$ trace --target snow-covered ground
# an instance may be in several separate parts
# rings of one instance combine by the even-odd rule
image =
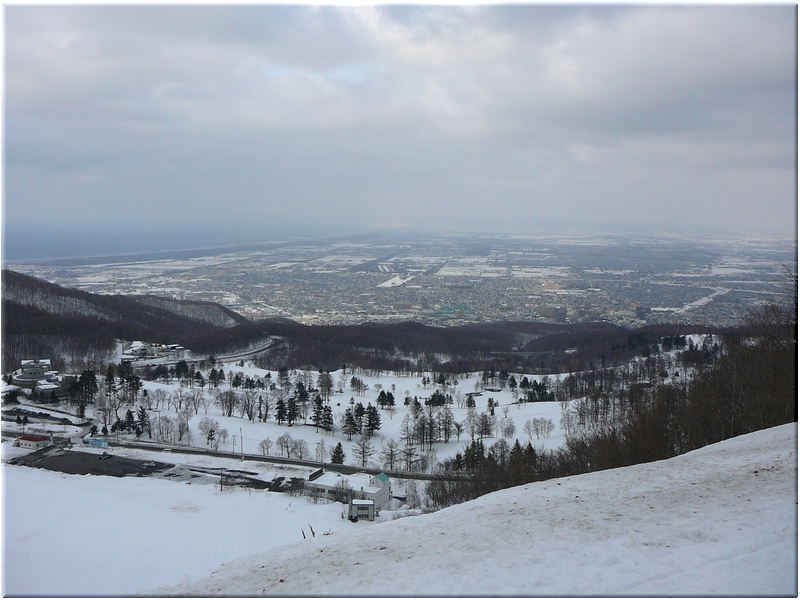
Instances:
[[[268,437],[274,442],[281,435],[288,434],[295,439],[303,439],[308,443],[313,453],[315,445],[322,440],[330,448],[341,442],[344,448],[347,464],[356,464],[352,450],[357,436],[350,440],[340,429],[333,435],[313,427],[310,413],[304,427],[302,419],[292,427],[277,424],[274,419],[275,411],[273,399],[268,422],[252,422],[237,416],[224,418],[218,406],[211,407],[206,415],[202,408],[190,421],[193,446],[206,447],[205,438],[197,427],[204,415],[217,420],[232,436],[219,446],[220,453],[233,452],[235,434],[237,454],[241,451],[240,438],[244,437],[244,453],[259,454],[259,443]],[[368,375],[360,373],[355,376],[364,381],[370,389],[361,397],[345,386],[344,393],[331,395],[330,403],[336,422],[348,407],[351,398],[365,406],[370,403],[375,407],[378,394],[377,384],[385,391],[394,391],[397,412],[393,417],[381,409],[381,429],[376,433],[373,443],[376,453],[370,466],[381,468],[379,457],[381,448],[389,439],[400,440],[401,423],[409,408],[402,404],[406,392],[412,397],[418,397],[422,403],[440,386],[422,386],[420,377],[395,376],[387,373]],[[538,439],[532,436],[532,444],[554,449],[562,444],[564,437],[560,427],[561,409],[559,402],[517,403],[508,387],[499,392],[485,391],[475,399],[477,413],[487,411],[488,398],[494,399],[499,405],[494,409],[497,420],[503,419],[503,408],[508,408],[508,417],[514,421],[515,431],[509,442],[517,438],[523,443],[528,443],[529,437],[523,430],[525,421],[536,418],[549,419],[554,423],[554,432],[547,438]],[[465,428],[458,440],[454,434],[448,443],[440,442],[432,444],[438,461],[454,456],[471,439]],[[224,368],[226,375],[239,372],[248,377],[265,377],[269,372],[273,383],[277,381],[279,372],[260,369],[248,364],[242,367],[229,362]],[[458,381],[456,385],[448,386],[448,393],[473,393],[481,374],[475,373]],[[161,388],[168,394],[174,393],[179,387],[177,383],[167,384],[145,381],[144,386],[151,392]],[[467,408],[459,408],[454,404],[450,407],[456,421],[463,422],[467,414]],[[338,386],[341,376],[341,370],[331,374]],[[527,374],[529,381],[540,381],[543,376]],[[499,436],[483,440],[487,446],[499,440]],[[220,389],[231,389],[229,380],[221,385]],[[176,411],[163,410],[161,414],[169,414],[174,417]],[[269,453],[278,455],[278,449],[274,446]],[[345,380],[349,383],[353,375],[348,375]],[[315,382],[318,373],[311,373]]]
[[[300,541],[275,551],[232,561],[199,581],[145,592],[159,595],[220,596],[359,596],[590,595],[633,596],[674,595],[797,596],[797,425],[792,424],[740,437],[665,461],[538,483],[509,489],[431,514],[384,523],[361,529],[343,527],[333,535]]]
[[[282,494],[238,489],[222,492],[213,485],[190,485],[153,478],[80,476],[4,464],[3,595],[94,596],[130,595],[153,586],[178,584],[202,577],[223,562],[263,552],[276,556],[282,547],[302,539],[302,531],[311,539],[310,524],[319,538],[326,531],[338,532],[355,527],[341,517],[341,504],[314,504],[307,500]],[[9,449],[9,454],[19,453],[19,449]],[[236,468],[248,468],[237,461]],[[358,523],[366,528],[374,524]]]

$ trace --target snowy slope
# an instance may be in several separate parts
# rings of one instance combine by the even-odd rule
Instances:
[[[523,595],[711,595],[797,595],[797,426],[792,424],[730,440],[666,461],[528,485],[493,494],[432,514],[347,530],[284,547],[280,553],[258,555],[225,564],[205,579],[189,584],[152,591],[157,595],[221,596],[276,595],[285,596],[422,595],[426,596]]]

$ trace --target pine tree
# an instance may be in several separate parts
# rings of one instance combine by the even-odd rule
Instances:
[[[366,410],[361,401],[354,406],[353,415],[355,420],[356,432],[361,433],[363,429],[364,421],[364,417],[366,413]]]
[[[134,430],[135,425],[135,418],[133,413],[129,408],[125,415],[124,425],[124,429],[129,432]]]
[[[357,424],[352,410],[349,408],[345,410],[345,421],[343,431],[348,437],[348,441],[352,440],[352,436],[358,432]]]
[[[143,432],[147,432],[149,438],[152,438],[149,415],[148,415],[146,410],[143,406],[139,407],[137,415],[137,427]]]
[[[379,412],[377,408],[372,406],[370,402],[366,409],[366,413],[365,434],[369,437],[373,435],[375,431],[379,430],[381,426],[381,420]]]
[[[298,411],[297,403],[294,397],[290,397],[287,403],[286,418],[288,426],[292,426],[295,420],[297,419]]]
[[[276,406],[276,420],[278,424],[282,424],[286,420],[287,416],[286,404],[283,399],[278,399]]]
[[[326,405],[323,410],[322,420],[320,426],[327,432],[332,430],[334,424],[332,408],[330,406]]]
[[[321,396],[318,395],[315,400],[314,411],[312,417],[312,421],[314,424],[317,432],[322,425],[324,410],[324,405]]]
[[[331,452],[331,463],[336,464],[344,464],[345,456],[341,442],[339,442]]]

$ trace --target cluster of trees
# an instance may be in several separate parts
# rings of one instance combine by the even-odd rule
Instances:
[[[378,409],[369,403],[365,408],[361,402],[355,403],[351,397],[350,405],[344,412],[341,417],[341,429],[344,434],[348,436],[348,441],[350,441],[354,435],[362,435],[368,438],[373,436],[381,427],[381,418]]]

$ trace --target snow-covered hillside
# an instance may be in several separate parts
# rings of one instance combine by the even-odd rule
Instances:
[[[708,595],[797,595],[797,425],[792,424],[733,439],[666,461],[533,484],[498,492],[436,513],[359,528],[355,527],[287,546],[278,553],[257,555],[227,563],[208,577],[194,583],[150,591],[158,595],[221,596],[278,595],[282,596],[491,595]]]

